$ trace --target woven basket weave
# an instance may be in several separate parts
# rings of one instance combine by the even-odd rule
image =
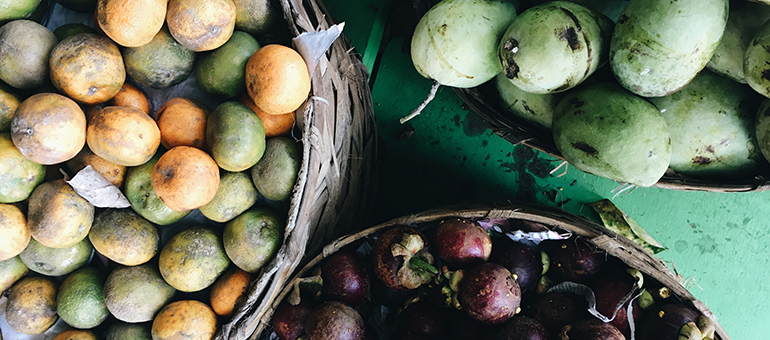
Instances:
[[[635,243],[583,217],[574,215],[557,208],[520,202],[494,203],[475,202],[462,205],[426,211],[416,214],[397,218],[362,231],[338,239],[325,246],[323,251],[298,272],[294,279],[307,276],[323,259],[349,244],[378,236],[382,232],[394,226],[401,225],[412,226],[441,220],[451,217],[490,219],[515,219],[538,223],[550,229],[556,228],[572,232],[608,254],[621,260],[630,267],[635,268],[669,288],[672,294],[686,305],[699,311],[704,315],[714,320],[714,315],[701,301],[696,299],[687,289],[680,284],[676,277],[664,263],[641,248]],[[270,307],[264,323],[260,325],[255,336],[259,335],[259,339],[265,340],[273,329],[269,327],[269,317],[278,305],[294,288],[288,285]],[[723,328],[715,321],[717,340],[731,340]]]
[[[551,131],[547,131],[523,119],[517,117],[509,113],[498,104],[499,98],[493,83],[488,82],[477,87],[465,89],[453,88],[459,97],[472,109],[480,115],[487,122],[494,133],[515,145],[522,144],[560,159],[564,160],[555,145]],[[687,191],[736,192],[762,191],[770,189],[770,183],[767,178],[757,174],[754,178],[715,180],[698,179],[674,173],[670,170],[653,186],[667,189]],[[430,9],[438,0],[411,0],[418,18]]]
[[[316,255],[323,245],[361,225],[371,209],[376,185],[376,172],[377,138],[371,94],[367,83],[368,73],[358,56],[351,53],[351,48],[344,35],[336,40],[312,72],[312,97],[298,113],[302,112],[303,161],[290,208],[284,243],[274,260],[266,266],[249,288],[247,297],[237,304],[232,319],[223,326],[214,339],[245,339],[253,333],[283,287],[308,254]],[[294,37],[304,32],[312,32],[329,28],[331,24],[323,7],[314,0],[281,0],[284,16]]]

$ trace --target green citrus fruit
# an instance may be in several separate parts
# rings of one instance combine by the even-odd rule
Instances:
[[[238,216],[256,203],[258,194],[248,173],[244,172],[230,172],[222,171],[218,188],[214,198],[207,204],[199,208],[200,212],[206,217],[214,221],[222,223],[227,222]]]
[[[140,265],[149,261],[158,251],[160,247],[160,236],[156,227],[131,209],[109,209],[100,212],[96,217],[89,233],[89,238],[96,250],[111,260],[120,264],[128,266]]]
[[[205,91],[213,95],[225,98],[231,98],[246,92],[245,77],[245,71],[246,65],[251,55],[259,49],[260,45],[255,38],[245,32],[239,31],[235,31],[231,37],[225,44],[213,51],[204,53],[199,59],[195,67],[196,76],[198,82]]]
[[[127,169],[124,187],[124,192],[131,205],[134,210],[148,220],[159,225],[167,225],[179,221],[190,213],[190,211],[179,212],[171,209],[163,203],[157,195],[152,185],[152,172],[161,155],[157,154],[144,164],[136,167],[131,167]]]
[[[165,25],[148,44],[137,47],[123,49],[123,56],[127,74],[139,84],[156,89],[163,89],[181,82],[192,73],[196,55],[194,51],[187,49],[176,41],[170,34]]]
[[[251,170],[252,179],[258,191],[267,198],[274,201],[284,201],[290,198],[298,175],[301,162],[301,145],[293,139],[288,137],[274,137],[267,140],[266,145],[265,153],[262,158]]]
[[[23,201],[28,198],[36,186],[42,182],[45,177],[46,170],[45,166],[26,159],[13,144],[10,133],[0,133],[0,203],[11,203]]]
[[[142,265],[129,267],[118,267],[111,272],[105,282],[103,292],[106,305],[111,314],[121,321],[132,323],[146,322],[151,320],[160,309],[169,302],[175,292],[174,288],[165,282],[161,276],[155,264],[146,263]]]
[[[172,286],[178,290],[185,292],[196,292],[209,287],[228,266],[230,261],[225,253],[220,236],[211,229],[203,227],[192,227],[175,235],[166,243],[161,251],[159,259],[159,266],[162,277]]]
[[[85,267],[71,273],[61,284],[59,288],[56,301],[57,307],[57,312],[62,319],[70,326],[81,329],[88,329],[93,328],[99,325],[108,317],[109,313],[104,300],[103,289],[105,278],[102,272],[93,267]]]
[[[283,240],[283,232],[286,226],[285,218],[271,209],[261,207],[250,209],[226,224],[223,235],[225,251],[236,266],[249,273],[255,273],[271,260],[278,250]]]

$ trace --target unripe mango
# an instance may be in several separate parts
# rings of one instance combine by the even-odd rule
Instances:
[[[503,68],[503,74],[515,85],[525,92],[541,94],[563,92],[579,84],[606,62],[612,25],[612,21],[604,15],[574,3],[563,1],[555,1],[533,7],[525,11],[512,23],[503,36],[499,46],[499,55]]]
[[[671,156],[671,139],[664,119],[656,107],[648,101],[633,94],[615,83],[596,83],[570,92],[559,104],[553,118],[553,134],[555,143],[562,156],[573,166],[580,170],[618,181],[645,187],[655,184],[666,172]]]
[[[511,2],[504,0],[478,0],[474,1],[458,0],[443,0],[426,12],[415,27],[411,42],[411,56],[415,69],[424,77],[433,79],[444,85],[462,88],[475,87],[491,79],[500,72],[502,68],[497,57],[497,45],[503,33],[516,17],[516,10]]]
[[[745,84],[746,82],[744,74],[744,56],[751,40],[762,25],[770,19],[770,6],[761,4],[741,1],[733,1],[730,6],[730,10],[726,28],[719,45],[706,67],[716,73],[730,78],[738,82]]]
[[[711,58],[719,43],[727,23],[728,9],[728,0],[631,0],[617,21],[610,46],[610,64],[613,72],[618,80],[625,88],[638,95],[648,97],[659,97],[673,93],[689,83]]]
[[[682,89],[668,96],[650,99],[661,112],[666,121],[672,141],[672,153],[670,166],[675,172],[695,177],[746,178],[756,174],[760,166],[765,163],[754,135],[754,118],[761,97],[746,86],[704,70]]]

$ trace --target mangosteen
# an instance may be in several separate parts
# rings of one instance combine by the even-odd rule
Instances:
[[[433,240],[434,249],[437,256],[450,268],[469,268],[487,261],[492,250],[492,242],[489,233],[479,225],[469,220],[456,218],[452,218],[441,222],[438,227]]]
[[[598,319],[592,317],[590,318],[585,318],[563,327],[557,338],[559,340],[626,340],[625,336],[614,326],[609,323],[605,323]]]
[[[446,266],[444,266],[440,275],[437,275],[435,279],[421,287],[421,293],[427,300],[438,306],[445,307],[452,307],[456,309],[462,309],[460,302],[458,298],[461,283],[465,274],[465,270],[459,269],[452,271],[448,270]]]
[[[586,304],[576,294],[565,292],[549,292],[538,297],[524,308],[524,315],[531,317],[541,323],[550,333],[555,334],[564,326],[582,318],[589,316]]]
[[[355,309],[339,301],[327,301],[314,308],[307,318],[305,326],[305,332],[308,340],[360,340],[364,338],[365,330],[365,325],[362,317]]]
[[[413,292],[408,290],[398,290],[387,287],[381,280],[377,279],[371,281],[371,286],[370,290],[373,300],[382,305],[391,308],[400,308]]]
[[[370,288],[370,283],[369,278],[362,261],[355,252],[341,250],[325,258],[321,264],[321,277],[323,281],[322,292],[322,296],[327,300],[337,300],[342,302],[351,306],[358,306],[368,299]]]
[[[365,327],[364,336],[363,340],[380,340],[380,336],[371,324],[372,323],[366,323]]]
[[[503,325],[503,328],[493,333],[485,339],[492,340],[549,340],[549,333],[537,320],[524,316],[516,315]]]
[[[617,274],[607,274],[598,276],[589,286],[595,295],[596,301],[596,310],[608,318],[612,316],[618,305],[634,288],[635,283],[632,276],[621,276]],[[610,323],[616,327],[627,337],[630,337],[630,326],[628,321],[627,310],[630,302],[625,302],[617,311],[615,317]],[[641,321],[643,315],[643,311],[639,304],[637,298],[631,302],[634,323],[638,325]]]
[[[401,291],[415,289],[421,285],[430,281],[439,271],[433,266],[433,255],[429,252],[427,237],[416,229],[405,226],[396,226],[381,234],[375,243],[372,253],[373,261],[373,269],[376,276],[389,288]]]
[[[292,305],[286,298],[277,306],[272,318],[272,324],[275,332],[279,339],[284,340],[295,340],[305,333],[305,323],[315,305],[314,301],[309,298],[302,298],[298,305]]]
[[[423,336],[417,335],[406,335],[399,337],[397,336],[392,339],[399,340],[430,340],[430,338],[427,338]]]
[[[452,308],[448,308],[447,312],[449,316],[448,334],[447,339],[452,340],[477,340],[484,331],[490,327],[483,324],[470,317],[466,312]]]
[[[693,333],[698,334],[705,333],[710,334],[714,329],[699,329],[699,325],[710,325],[709,319],[692,309],[682,304],[674,303],[672,304],[666,304],[652,310],[647,319],[637,333],[637,340],[671,340],[697,338],[702,339],[702,336],[689,337]],[[680,337],[681,333],[685,337]]]
[[[406,309],[399,314],[396,325],[397,328],[396,333],[400,335],[418,335],[430,339],[442,339],[446,337],[448,326],[447,322],[448,316],[446,308],[442,308],[425,301],[419,301],[409,305]]]
[[[572,281],[580,283],[584,283],[588,281],[602,270],[606,261],[606,254],[600,251],[581,238],[574,236],[566,240],[553,240],[545,241],[540,244],[550,258],[551,264],[549,272],[558,281]]]
[[[519,310],[521,299],[521,291],[511,272],[501,265],[487,262],[479,265],[466,272],[459,288],[459,301],[463,309],[474,319],[486,324],[500,324],[508,320]]]
[[[525,292],[533,288],[536,284],[543,270],[543,265],[540,254],[524,243],[513,241],[507,238],[501,238],[493,241],[493,247],[489,262],[500,264],[513,273],[522,291]]]

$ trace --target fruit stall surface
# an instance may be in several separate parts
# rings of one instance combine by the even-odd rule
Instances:
[[[765,307],[770,301],[770,290],[766,283],[770,261],[767,222],[770,215],[770,192],[724,193],[670,190],[652,187],[617,194],[618,183],[579,171],[573,167],[555,169],[562,161],[523,145],[515,146],[492,133],[485,122],[448,87],[440,87],[435,98],[419,116],[404,124],[398,122],[422,102],[429,92],[433,82],[424,78],[415,70],[409,55],[410,23],[414,14],[409,2],[381,0],[362,1],[326,0],[325,4],[336,22],[346,21],[345,32],[372,73],[371,85],[382,151],[378,197],[371,225],[394,217],[470,200],[519,200],[561,207],[570,212],[598,220],[587,203],[608,198],[668,249],[657,255],[681,276],[684,285],[713,311],[718,321],[733,339],[763,339],[761,327],[752,326],[764,323],[770,314]]]

